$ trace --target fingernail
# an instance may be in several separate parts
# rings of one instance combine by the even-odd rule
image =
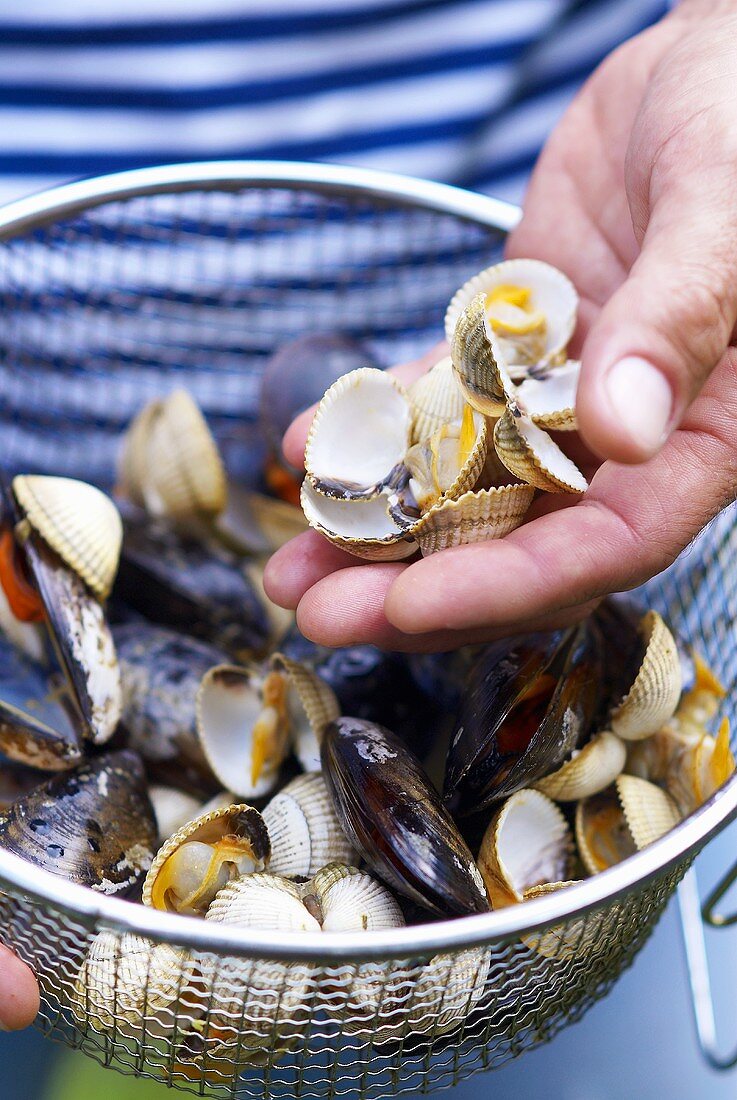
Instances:
[[[611,367],[605,378],[605,387],[610,406],[615,416],[621,423],[622,428],[645,453],[654,455],[666,441],[673,412],[673,395],[670,384],[662,372],[645,359],[632,356],[621,360]]]

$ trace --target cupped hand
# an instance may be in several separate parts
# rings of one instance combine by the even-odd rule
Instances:
[[[636,586],[665,568],[735,493],[737,485],[737,352],[731,346],[737,319],[737,165],[737,3],[712,5],[702,0],[687,0],[661,23],[615,51],[586,84],[547,143],[532,179],[521,224],[508,240],[508,255],[539,257],[566,271],[582,294],[578,340],[583,364],[577,406],[581,437],[602,462],[594,464],[589,490],[582,498],[555,497],[526,524],[501,540],[455,548],[409,564],[362,564],[308,531],[273,557],[265,578],[270,598],[296,610],[301,631],[322,644],[341,645],[364,641],[396,649],[444,649],[525,629],[553,626],[580,618],[604,595]],[[310,417],[302,417],[290,428],[284,447],[291,462],[300,462]],[[439,349],[398,371],[408,381],[439,358]]]
[[[39,992],[35,977],[29,967],[21,961],[5,947],[0,946],[0,1030],[5,1031],[19,1030],[28,1026],[33,1020],[39,1010]]]

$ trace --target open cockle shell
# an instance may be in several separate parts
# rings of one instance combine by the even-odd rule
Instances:
[[[663,785],[685,816],[704,803],[735,771],[735,760],[730,747],[730,730],[728,718],[723,719],[716,739],[704,730],[700,736],[687,735],[668,726],[647,738],[630,744],[627,759],[627,773]]]
[[[457,499],[448,498],[441,501],[422,517],[411,532],[419,545],[424,557],[450,547],[504,537],[521,524],[534,496],[534,486],[517,484],[466,492]]]
[[[178,789],[162,785],[152,784],[149,788],[149,794],[156,821],[159,840],[161,844],[204,810],[200,800],[185,792]],[[229,798],[227,804],[233,804],[233,799]]]
[[[400,560],[416,553],[417,545],[408,535],[406,530],[389,514],[389,499],[384,495],[368,500],[336,500],[320,495],[306,479],[301,488],[301,506],[310,525],[337,547],[355,556],[374,561],[389,561]]]
[[[148,437],[145,442],[147,462],[142,491],[146,507],[152,514],[166,516],[177,522],[185,522],[193,517],[216,516],[225,510],[227,503],[227,482],[224,467],[215,441],[198,406],[187,391],[179,389],[169,394],[161,403],[158,414],[150,421]]]
[[[498,908],[522,901],[526,891],[540,884],[567,880],[571,873],[573,844],[570,829],[563,815],[554,802],[538,791],[523,788],[508,798],[492,819],[482,840],[477,862],[493,907]]]
[[[528,361],[557,362],[562,356],[575,328],[578,305],[578,295],[572,283],[563,273],[551,265],[538,260],[516,259],[495,264],[469,279],[453,296],[445,315],[445,330],[448,341],[452,341],[459,317],[473,299],[482,294],[486,306],[487,300],[498,297],[504,300],[505,295],[498,295],[499,290],[529,290],[529,308],[544,317],[544,346],[542,355],[532,360],[528,357],[506,358],[508,365]],[[504,336],[504,324],[498,324],[499,336]]]
[[[514,398],[516,388],[509,374],[500,348],[486,316],[485,298],[482,293],[473,298],[459,316],[451,341],[451,357],[465,399],[476,410],[487,416],[498,416],[502,414],[508,401]]]
[[[101,600],[107,598],[112,587],[118,567],[122,538],[122,521],[117,509],[109,497],[93,486],[73,479],[38,475],[18,475],[13,480],[12,487],[14,495],[28,522],[44,541],[89,587]]]
[[[494,443],[497,455],[508,470],[523,481],[551,493],[567,492],[572,493],[584,493],[588,487],[586,479],[572,460],[567,457],[546,431],[536,425],[519,406],[512,404],[497,421],[494,432]]]
[[[324,725],[340,716],[340,705],[332,688],[319,676],[307,666],[280,653],[274,653],[269,661],[272,669],[283,672],[290,685],[287,699],[292,729],[292,739],[296,754],[306,771],[319,770],[319,742]],[[314,767],[309,767],[304,757],[314,758],[317,762]]]
[[[530,376],[519,385],[517,391],[517,401],[535,423],[546,430],[573,431],[577,429],[577,421],[575,409],[576,397],[581,364],[579,360],[568,360],[565,364]]]
[[[271,844],[271,857],[269,866],[270,872],[289,878],[313,875],[329,863],[351,864],[357,860],[357,855],[341,827],[323,778],[319,771],[298,776],[273,796],[264,809],[263,818],[268,830]]]
[[[101,1032],[119,1029],[123,1020],[135,1032],[146,1030],[150,1034],[153,1017],[157,1017],[161,1025],[173,1027],[175,1017],[170,1013],[166,1019],[160,1012],[178,1001],[192,975],[193,965],[189,954],[164,943],[154,943],[130,932],[122,935],[103,930],[92,941],[75,982],[71,998],[72,1011],[77,1022]]]
[[[680,815],[674,802],[665,791],[651,783],[633,776],[620,775],[613,786],[578,803],[576,811],[575,828],[578,851],[584,865],[589,874],[596,874],[620,862],[661,837],[678,823]]]
[[[536,782],[534,787],[550,798],[560,801],[576,801],[591,796],[608,787],[620,774],[625,766],[627,751],[625,744],[615,735],[608,731],[603,731],[593,736],[580,750],[574,750],[573,754],[558,770]]]
[[[488,422],[485,417],[465,405],[459,421],[441,426],[430,438],[412,446],[406,454],[406,465],[410,473],[409,488],[411,495],[424,513],[441,499],[455,499],[475,485],[485,465],[489,442]]]
[[[411,403],[412,417],[412,430],[411,437],[413,443],[428,439],[431,435],[445,424],[460,420],[466,403],[450,356],[446,356],[412,384],[407,391]]]
[[[644,644],[644,656],[636,677],[629,691],[612,713],[610,721],[612,731],[625,740],[636,740],[657,732],[675,713],[680,698],[682,681],[681,666],[676,641],[660,615],[654,611],[648,611],[641,621],[639,628]]]
[[[260,813],[246,804],[236,804],[203,813],[186,824],[159,849],[144,882],[142,898],[143,904],[162,910],[202,915],[218,892],[231,878],[263,869],[270,856],[270,842],[268,830]]]
[[[390,484],[404,458],[410,442],[411,406],[406,390],[393,376],[375,368],[359,368],[339,378],[326,392],[319,404],[309,431],[305,451],[305,468],[308,480],[319,493],[342,500],[367,499],[377,496]]]

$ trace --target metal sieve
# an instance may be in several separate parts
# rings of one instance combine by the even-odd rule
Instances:
[[[74,184],[12,204],[0,212],[0,412],[3,464],[8,468],[68,474],[111,486],[118,437],[142,402],[184,384],[207,413],[233,477],[249,480],[261,457],[256,411],[259,375],[273,346],[310,330],[340,331],[367,341],[385,364],[422,351],[437,340],[446,303],[457,286],[500,254],[505,234],[519,218],[516,207],[451,188],[381,173],[333,167],[259,162],[228,162],[146,169]],[[250,933],[151,910],[62,881],[0,851],[0,938],[36,970],[44,997],[38,1024],[44,1032],[123,1072],[155,1078],[198,1094],[239,1097],[375,1096],[439,1089],[496,1066],[551,1038],[604,994],[641,948],[699,849],[737,814],[737,776],[670,834],[618,866],[565,891],[491,914],[366,935]],[[734,511],[729,508],[644,595],[696,646],[727,685],[734,684],[737,665]],[[104,1015],[74,989],[88,947],[100,931],[109,933],[108,986],[115,990],[135,944],[140,993],[134,1006],[116,993]],[[701,1040],[713,1064],[728,1064],[713,1048],[713,1022],[698,900],[691,881],[682,898]],[[184,998],[185,971],[171,970],[183,993],[165,1013],[156,1002],[156,945],[169,943],[209,984]],[[193,1040],[209,1028],[228,1035],[227,1057],[214,1058]],[[713,911],[731,880],[728,875],[709,901],[712,922],[728,922]],[[299,972],[300,1002],[286,1008]],[[735,726],[734,701],[726,709]]]

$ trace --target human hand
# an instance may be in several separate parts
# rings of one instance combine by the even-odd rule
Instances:
[[[453,549],[413,563],[360,564],[310,531],[276,554],[266,573],[267,592],[277,602],[297,609],[298,623],[306,635],[330,646],[366,641],[397,649],[447,648],[523,629],[550,627],[582,617],[604,594],[636,586],[667,566],[710,518],[734,497],[737,483],[737,351],[730,347],[737,319],[737,218],[732,211],[737,182],[737,105],[732,92],[737,74],[737,3],[716,5],[688,0],[661,23],[616,51],[591,78],[550,138],[533,177],[520,226],[509,239],[508,256],[538,256],[567,272],[582,294],[578,339],[583,364],[577,404],[581,436],[603,463],[590,463],[591,485],[584,498],[555,497],[537,505],[533,520],[501,540]],[[309,419],[302,417],[284,439],[288,458],[299,465]],[[406,379],[436,361],[438,350],[419,366],[400,368]]]
[[[7,948],[0,946],[0,1030],[5,1031],[19,1030],[30,1025],[39,1010],[39,992],[35,977],[29,967],[21,961]]]

